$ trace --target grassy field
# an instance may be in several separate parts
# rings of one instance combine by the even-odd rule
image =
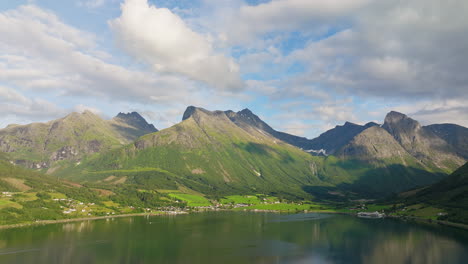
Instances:
[[[335,210],[331,208],[318,204],[306,204],[284,203],[275,203],[273,204],[261,204],[244,207],[235,208],[234,210],[256,210],[254,209],[261,210],[267,210],[283,212],[289,212],[310,211],[331,212],[335,212]]]
[[[0,199],[0,209],[8,208],[8,207],[20,209],[23,207],[21,205],[15,202],[10,201],[5,199]]]
[[[240,195],[234,195],[230,196],[226,196],[225,198],[221,199],[220,198],[220,203],[223,204],[261,204],[263,201],[258,198],[257,196],[249,195],[242,196]]]
[[[212,205],[212,204],[209,200],[202,196],[192,195],[193,194],[173,193],[169,193],[168,195],[173,198],[178,200],[186,202],[189,207],[208,206]]]

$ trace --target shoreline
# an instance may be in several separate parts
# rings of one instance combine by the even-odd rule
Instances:
[[[89,221],[105,219],[118,218],[137,216],[151,216],[164,215],[168,215],[170,214],[162,213],[135,213],[133,214],[108,215],[104,216],[87,217],[81,218],[62,219],[54,220],[40,220],[33,222],[14,224],[4,225],[0,225],[0,230],[18,228],[32,226],[36,226],[52,224],[63,223],[77,222],[84,221]]]
[[[162,212],[146,213],[137,213],[129,214],[111,215],[90,217],[78,218],[65,219],[51,220],[40,220],[33,222],[14,224],[4,225],[0,225],[0,230],[19,228],[33,226],[37,226],[53,224],[67,223],[85,221],[90,221],[106,219],[119,218],[139,216],[156,216],[171,215],[186,214],[203,212],[214,211],[223,211],[242,212],[265,213],[284,213],[288,214],[301,213],[312,213],[335,214],[339,214],[346,215],[355,216],[354,214],[341,212],[325,211],[312,211],[292,212],[277,210],[233,210],[225,209],[223,210],[201,210],[178,213],[168,212],[160,211]],[[406,220],[422,223],[430,224],[434,224],[456,228],[468,230],[468,225],[464,224],[438,220],[434,220],[421,218],[411,217],[405,217],[387,216],[384,218],[389,218],[401,220],[405,221]]]
[[[172,215],[185,214],[205,212],[228,211],[236,212],[271,213],[283,213],[290,214],[295,212],[291,212],[276,210],[247,210],[249,211],[239,210],[225,209],[221,210],[201,210],[178,213],[164,212],[164,211],[153,213],[139,213],[129,214],[111,215],[90,217],[78,218],[65,219],[51,220],[40,220],[33,222],[22,223],[5,225],[0,225],[0,230],[19,228],[33,226],[37,226],[44,225],[65,223],[85,221],[89,221],[105,219],[120,218],[138,216],[155,216]],[[302,213],[321,213],[342,214],[339,212],[310,211],[306,212],[302,211]],[[295,213],[301,213],[300,211]]]

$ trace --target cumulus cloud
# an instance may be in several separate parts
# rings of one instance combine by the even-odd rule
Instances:
[[[129,69],[106,61],[109,55],[98,48],[95,35],[75,28],[64,23],[52,12],[40,8],[36,6],[28,5],[0,13],[0,68],[0,82],[5,86],[29,93],[41,93],[46,94],[50,97],[85,98],[99,98],[107,100],[153,104],[153,98],[165,98],[166,101],[157,100],[158,104],[169,104],[174,101],[190,104],[192,100],[200,100],[204,95],[204,90],[199,88],[186,79],[172,75],[156,74],[152,72]],[[192,94],[191,99],[186,96]]]
[[[160,8],[148,4],[147,0],[126,0],[121,6],[122,13],[120,17],[108,22],[116,36],[118,41],[122,47],[139,60],[148,64],[157,72],[164,72],[181,74],[195,80],[204,82],[215,88],[229,90],[239,90],[244,86],[239,74],[239,67],[233,59],[215,51],[208,37],[194,31],[178,16],[166,8]]]
[[[443,4],[436,0],[423,1],[415,0],[401,2],[391,0],[374,2],[354,15],[352,27],[326,39],[311,42],[303,49],[293,52],[289,59],[302,61],[307,64],[306,81],[365,96],[402,98],[410,96],[417,98],[453,98],[467,96],[468,80],[465,70],[468,66],[468,36],[464,33],[468,24],[468,3],[461,1],[449,1]]]
[[[142,70],[139,66],[131,68],[112,63],[117,60],[103,50],[97,43],[95,35],[66,24],[53,12],[28,4],[11,10],[0,12],[0,80],[0,84],[9,90],[2,90],[3,95],[2,111],[10,118],[4,119],[2,123],[9,122],[41,121],[62,116],[71,111],[79,111],[82,107],[75,108],[72,106],[89,102],[94,103],[89,106],[100,110],[111,116],[115,114],[107,109],[100,109],[112,105],[112,112],[132,108],[127,105],[139,105],[141,109],[149,108],[159,110],[162,114],[176,108],[183,112],[187,105],[203,105],[207,107],[215,102],[224,103],[235,97],[224,95],[227,91],[210,89],[182,76]],[[13,101],[15,98],[22,98],[23,102]],[[50,104],[50,100],[57,103],[59,105]]]

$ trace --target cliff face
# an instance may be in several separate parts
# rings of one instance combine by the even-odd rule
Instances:
[[[392,135],[405,150],[427,167],[436,167],[452,171],[460,166],[464,164],[465,160],[462,156],[458,155],[456,149],[453,147],[446,141],[431,130],[426,127],[422,127],[417,121],[410,118],[403,114],[393,111],[386,115],[385,121],[382,127]]]

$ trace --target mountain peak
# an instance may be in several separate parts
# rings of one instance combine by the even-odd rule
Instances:
[[[143,119],[143,118],[138,112],[132,111],[134,112],[125,113],[121,112],[120,111],[116,117],[117,118],[124,118],[122,119],[130,118],[134,118]]]
[[[138,112],[133,111],[133,112],[126,113],[120,112],[112,119],[115,123],[115,127],[121,130],[128,130],[128,128],[122,128],[117,124],[126,124],[127,126],[131,126],[135,131],[131,132],[132,136],[128,138],[132,138],[136,136],[140,136],[144,134],[151,133],[158,131],[154,126],[153,124],[149,124]]]
[[[185,120],[192,116],[195,111],[196,111],[196,107],[194,106],[188,106],[184,112],[182,119],[183,122]]]
[[[407,118],[408,118],[405,114],[395,111],[391,111],[386,115],[385,120],[385,122],[388,123],[395,123]]]
[[[410,130],[419,129],[421,126],[418,121],[415,120],[402,113],[394,111],[392,111],[387,114],[385,118],[383,127],[389,132],[393,134],[395,129],[400,130],[402,129],[407,131]]]
[[[254,115],[253,113],[250,109],[246,108],[238,112],[238,114],[247,115]]]
[[[204,109],[199,107],[192,106],[188,106],[184,112],[182,119],[182,121],[183,121],[189,118],[196,113],[196,112],[201,110],[201,111],[205,112],[208,111]]]

